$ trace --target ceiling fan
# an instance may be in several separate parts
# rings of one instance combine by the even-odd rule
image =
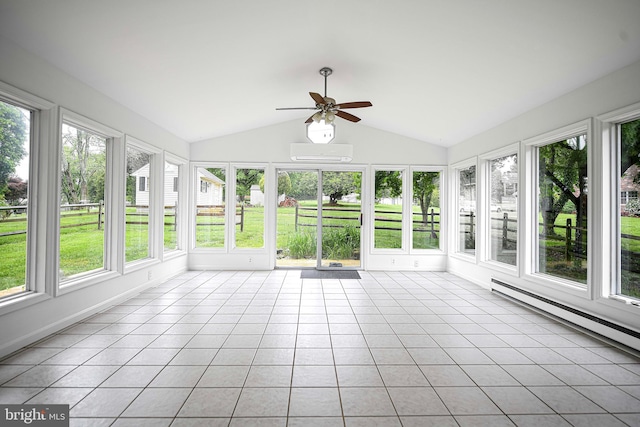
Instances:
[[[352,122],[357,122],[362,120],[354,115],[341,110],[347,109],[369,107],[373,104],[368,101],[342,103],[338,104],[334,99],[327,96],[327,77],[332,74],[333,70],[328,67],[323,67],[318,71],[324,77],[325,83],[325,91],[324,96],[314,92],[308,93],[315,102],[315,107],[300,107],[276,108],[276,110],[318,110],[314,114],[305,121],[305,123],[318,122],[323,120],[327,123],[332,123],[336,116]]]

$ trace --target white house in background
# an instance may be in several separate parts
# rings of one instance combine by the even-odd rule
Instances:
[[[197,169],[198,182],[197,205],[221,205],[223,202],[223,192],[224,182],[202,167]],[[178,199],[178,166],[170,163],[165,163],[164,180],[164,206],[174,206]],[[141,206],[149,206],[149,164],[147,164],[136,171],[130,174],[136,177],[136,205]]]
[[[220,179],[204,168],[197,168],[197,181],[198,185],[197,198],[197,205],[222,205],[224,201],[223,192],[225,183]]]

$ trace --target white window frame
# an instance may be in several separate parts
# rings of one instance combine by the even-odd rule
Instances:
[[[151,264],[159,262],[161,253],[163,253],[163,231],[160,225],[163,224],[163,212],[159,207],[162,202],[164,197],[163,186],[157,183],[163,183],[164,171],[164,164],[161,150],[130,135],[125,135],[124,162],[123,164],[124,172],[122,176],[124,187],[124,193],[126,196],[126,175],[127,149],[130,147],[148,154],[150,159],[149,170],[149,176],[146,182],[146,187],[145,192],[149,192],[148,241],[148,256],[145,258],[128,262],[126,260],[126,217],[125,213],[126,205],[124,206],[122,214],[123,245],[122,258],[125,274],[134,271],[147,267]]]
[[[523,262],[523,276],[539,285],[555,291],[560,291],[584,298],[590,298],[590,291],[596,267],[593,263],[595,256],[594,251],[597,235],[595,213],[593,207],[594,199],[598,197],[597,178],[594,174],[593,162],[594,156],[594,147],[598,144],[594,141],[591,118],[527,139],[523,141],[524,159],[518,159],[524,164],[526,177],[525,186],[520,188],[519,196],[524,189],[523,200],[519,200],[520,215],[520,227],[525,234],[526,244],[521,244],[520,249]],[[588,214],[587,223],[588,236],[587,247],[587,262],[588,268],[586,284],[537,272],[539,255],[538,232],[538,195],[539,179],[538,174],[539,162],[537,152],[537,148],[575,137],[586,133],[587,141],[587,175],[589,179],[589,196],[587,202],[587,210]],[[523,239],[521,233],[518,240]]]
[[[411,219],[411,209],[412,195],[407,193],[409,188],[407,175],[410,173],[410,166],[386,165],[372,165],[370,171],[370,179],[371,185],[369,218],[371,218],[369,234],[370,250],[370,254],[408,254],[412,230],[410,223]],[[398,171],[402,173],[402,224],[401,248],[375,248],[375,207],[376,201],[375,175],[376,171],[389,171],[393,172]]]
[[[162,228],[163,235],[161,240],[162,244],[162,253],[161,257],[163,261],[178,256],[182,256],[186,254],[185,248],[187,247],[186,239],[187,221],[183,220],[187,217],[189,211],[188,207],[189,197],[189,192],[188,188],[189,180],[184,178],[188,173],[187,166],[189,162],[185,159],[165,151],[162,163],[164,169],[165,162],[178,166],[178,177],[174,178],[173,188],[176,188],[175,179],[177,179],[177,192],[178,208],[176,213],[179,220],[176,226],[177,249],[167,250],[164,246],[164,215],[162,219]],[[164,204],[164,191],[162,197],[162,204]]]
[[[447,233],[446,184],[446,168],[441,166],[413,166],[409,168],[410,179],[407,179],[410,194],[409,201],[409,217],[408,221],[409,225],[409,252],[413,254],[426,254],[435,253],[440,254],[444,253],[447,239]],[[439,199],[440,210],[439,219],[440,223],[439,240],[439,249],[421,249],[413,248],[413,172],[440,172],[439,195]]]
[[[49,194],[55,195],[57,208],[50,217],[49,229],[55,230],[55,236],[49,236],[56,241],[49,245],[51,252],[49,271],[49,275],[55,283],[54,296],[63,294],[108,280],[122,274],[122,265],[120,259],[124,257],[124,235],[117,232],[123,219],[124,194],[120,188],[119,184],[124,182],[120,172],[124,170],[124,134],[112,128],[64,108],[60,108],[60,113],[58,119],[56,153],[51,155],[51,161],[55,161],[56,168],[55,179],[51,179],[50,186],[56,189]],[[62,123],[85,129],[104,138],[107,140],[106,155],[105,195],[104,260],[103,268],[81,273],[66,281],[60,283],[59,276],[59,268],[60,248],[59,244],[60,226],[60,205],[61,177],[60,164],[62,153]]]
[[[640,102],[598,116],[596,122],[600,128],[602,139],[602,161],[598,164],[602,169],[602,176],[606,180],[603,184],[603,201],[609,205],[609,209],[602,209],[603,225],[602,247],[603,253],[602,279],[594,291],[594,298],[601,299],[606,303],[612,302],[616,308],[620,308],[620,302],[624,303],[626,308],[632,303],[637,303],[637,299],[619,294],[621,279],[621,264],[620,253],[621,249],[620,234],[621,230],[620,219],[620,159],[620,148],[619,125],[631,121],[640,119]],[[610,286],[605,285],[610,282]]]
[[[48,206],[52,198],[49,193],[50,180],[48,176],[51,170],[52,164],[57,167],[50,159],[50,153],[56,139],[58,108],[52,103],[0,81],[0,100],[31,111],[28,192],[27,210],[28,214],[27,229],[25,291],[15,295],[0,299],[0,315],[15,311],[50,298],[55,295],[56,289],[52,280],[47,279],[48,267],[47,262],[34,262],[38,259],[46,259],[47,246],[52,240],[47,238]]]
[[[491,161],[508,156],[516,155],[518,159],[518,194],[521,194],[522,165],[520,153],[520,143],[514,143],[497,150],[492,151],[479,156],[479,167],[477,183],[479,189],[479,193],[483,196],[478,200],[480,208],[483,214],[483,221],[479,223],[479,239],[480,245],[476,244],[476,250],[479,251],[480,262],[487,267],[514,276],[519,276],[521,264],[520,258],[522,238],[520,230],[521,221],[520,196],[516,202],[517,222],[516,266],[515,266],[491,259],[491,216],[490,212],[491,196]]]
[[[453,196],[450,201],[450,216],[451,232],[449,240],[451,251],[450,255],[457,258],[470,262],[477,263],[479,258],[480,251],[479,249],[480,235],[478,229],[478,225],[483,221],[483,213],[478,207],[478,203],[482,197],[482,189],[479,185],[479,179],[478,158],[474,157],[451,165],[450,170],[450,186]],[[460,225],[459,221],[460,203],[460,186],[459,171],[476,166],[476,207],[475,211],[476,217],[475,242],[475,254],[468,254],[460,250],[459,244],[460,240]]]

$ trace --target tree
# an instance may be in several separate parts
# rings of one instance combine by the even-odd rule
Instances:
[[[402,173],[399,171],[393,171],[377,170],[375,173],[375,198],[378,200],[385,197],[395,198],[402,195]]]
[[[285,195],[290,193],[292,189],[292,184],[291,179],[287,171],[279,171],[278,174],[278,190],[277,188],[278,195]],[[260,184],[260,189],[264,194],[265,190],[265,176],[263,175],[260,179],[259,186]]]
[[[236,174],[236,194],[242,202],[248,196],[250,196],[251,186],[263,181],[262,179],[264,175],[263,170],[259,169],[237,169]]]
[[[106,149],[106,144],[103,138],[89,132],[63,124],[63,131],[62,135],[63,147],[61,166],[61,183],[62,197],[67,203],[72,204],[89,201],[89,188],[88,184],[94,174],[104,172],[105,166],[104,157]]]
[[[575,252],[581,252],[586,246],[586,234],[582,230],[586,230],[587,220],[587,144],[586,135],[582,135],[544,146],[539,148],[539,199],[545,235],[555,235],[554,227],[555,221],[565,205],[569,201],[574,205],[576,214],[576,241]]]
[[[348,194],[355,192],[358,188],[355,181],[355,175],[360,175],[360,173],[348,172],[329,172],[323,172],[322,180],[323,182],[323,193],[330,197],[330,204],[337,204],[339,199]]]
[[[437,191],[439,188],[440,172],[426,172],[418,171],[413,173],[413,195],[419,205],[421,210],[422,222],[427,225],[428,221],[429,209],[430,208],[434,194],[437,195]]]
[[[14,174],[17,166],[27,153],[24,147],[27,136],[27,121],[21,109],[0,101],[0,195],[6,193],[9,177]]]
[[[5,199],[9,206],[16,206],[22,204],[27,198],[28,186],[28,182],[23,180],[19,176],[13,175],[8,178],[7,188],[5,192]]]
[[[288,173],[291,181],[291,189],[289,195],[299,200],[304,200],[317,199],[318,185],[318,179],[317,172],[305,171],[292,171]]]
[[[620,152],[621,160],[621,164],[620,173],[623,174],[627,171],[629,167],[635,164],[640,166],[640,119],[638,119],[633,121],[625,123],[620,126],[621,142],[621,148]],[[634,177],[634,181],[640,185],[640,173]]]

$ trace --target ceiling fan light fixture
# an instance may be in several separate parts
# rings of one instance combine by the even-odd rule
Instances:
[[[324,78],[324,96],[315,92],[308,92],[315,104],[315,107],[302,107],[276,108],[276,110],[317,110],[317,112],[310,117],[304,122],[308,124],[313,123],[317,124],[321,122],[332,125],[335,120],[336,116],[355,123],[361,120],[352,114],[343,111],[344,109],[370,107],[373,105],[369,101],[338,103],[337,104],[335,99],[327,96],[327,77],[332,74],[332,69],[328,67],[324,67],[320,69],[320,73]]]
[[[328,123],[333,123],[333,122],[335,119],[335,113],[334,113],[331,111],[327,111],[325,115],[325,122]]]

